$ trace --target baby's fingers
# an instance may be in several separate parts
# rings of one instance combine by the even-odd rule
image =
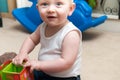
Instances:
[[[30,73],[32,73],[34,69],[32,66],[30,69]]]
[[[23,60],[17,59],[13,58],[15,59],[12,59],[12,63],[16,65],[22,65]]]
[[[31,65],[32,64],[28,61],[22,64],[24,65],[22,66],[26,67],[30,67]]]

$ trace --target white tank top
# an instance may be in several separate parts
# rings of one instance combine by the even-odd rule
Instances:
[[[73,30],[77,30],[81,37],[81,33],[78,28],[74,26],[70,21],[67,25],[66,25],[60,30],[55,34],[53,36],[49,37],[45,37],[45,30],[46,24],[44,23],[43,22],[40,26],[40,33],[41,41],[40,39],[41,47],[40,51],[38,55],[38,60],[55,60],[59,58],[60,58],[62,52],[61,51],[61,47],[63,40],[67,33],[68,33]],[[80,69],[81,63],[80,65],[81,57],[81,51],[82,39],[80,43],[80,48],[77,58],[75,62],[71,68],[65,71],[57,73],[51,73],[51,74],[49,73],[47,74],[55,77],[71,77],[75,76],[80,75]]]

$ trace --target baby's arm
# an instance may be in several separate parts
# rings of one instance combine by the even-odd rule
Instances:
[[[74,31],[69,32],[65,38],[62,45],[62,53],[61,57],[55,60],[45,61],[32,61],[29,63],[25,64],[25,66],[31,66],[32,71],[33,69],[40,70],[41,70],[48,73],[52,73],[59,72],[69,69],[74,63],[76,59],[79,49],[79,45],[81,40],[80,37],[81,39],[80,35],[81,36],[78,32],[74,30]]]
[[[22,54],[30,53],[34,48],[40,41],[40,28],[39,26],[35,32],[34,32],[29,36],[28,37],[23,43],[22,45],[19,53]]]
[[[39,42],[40,40],[40,32],[39,28],[40,30],[39,26],[36,31],[31,34],[28,38],[26,38],[22,45],[18,55],[12,60],[13,63],[17,65],[22,65],[23,61],[29,60],[28,59],[28,55],[34,48]]]

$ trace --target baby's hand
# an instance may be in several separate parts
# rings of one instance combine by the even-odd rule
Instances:
[[[33,70],[39,70],[39,61],[35,60],[27,60],[29,61],[25,62],[23,66],[26,67],[30,67],[30,71],[32,74]]]
[[[16,65],[21,65],[22,67],[23,63],[24,62],[25,62],[29,60],[29,58],[27,54],[19,54],[14,58],[12,59],[12,63]]]

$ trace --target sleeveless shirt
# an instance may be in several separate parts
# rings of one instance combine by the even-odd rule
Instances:
[[[81,33],[79,29],[70,22],[61,29],[55,34],[50,37],[46,37],[45,34],[45,30],[46,24],[43,22],[40,26],[40,40],[41,46],[38,56],[38,60],[55,60],[61,57],[62,51],[61,53],[61,49],[62,43],[65,37],[69,32],[73,30],[77,30],[80,35],[81,38]],[[80,43],[80,48],[78,49],[80,49],[75,62],[72,66],[72,67],[68,69],[65,71],[60,72],[56,73],[47,73],[48,75],[56,77],[75,77],[73,76],[77,77],[75,76],[80,75],[80,69],[81,63],[80,65],[81,57],[81,51],[82,39]]]

